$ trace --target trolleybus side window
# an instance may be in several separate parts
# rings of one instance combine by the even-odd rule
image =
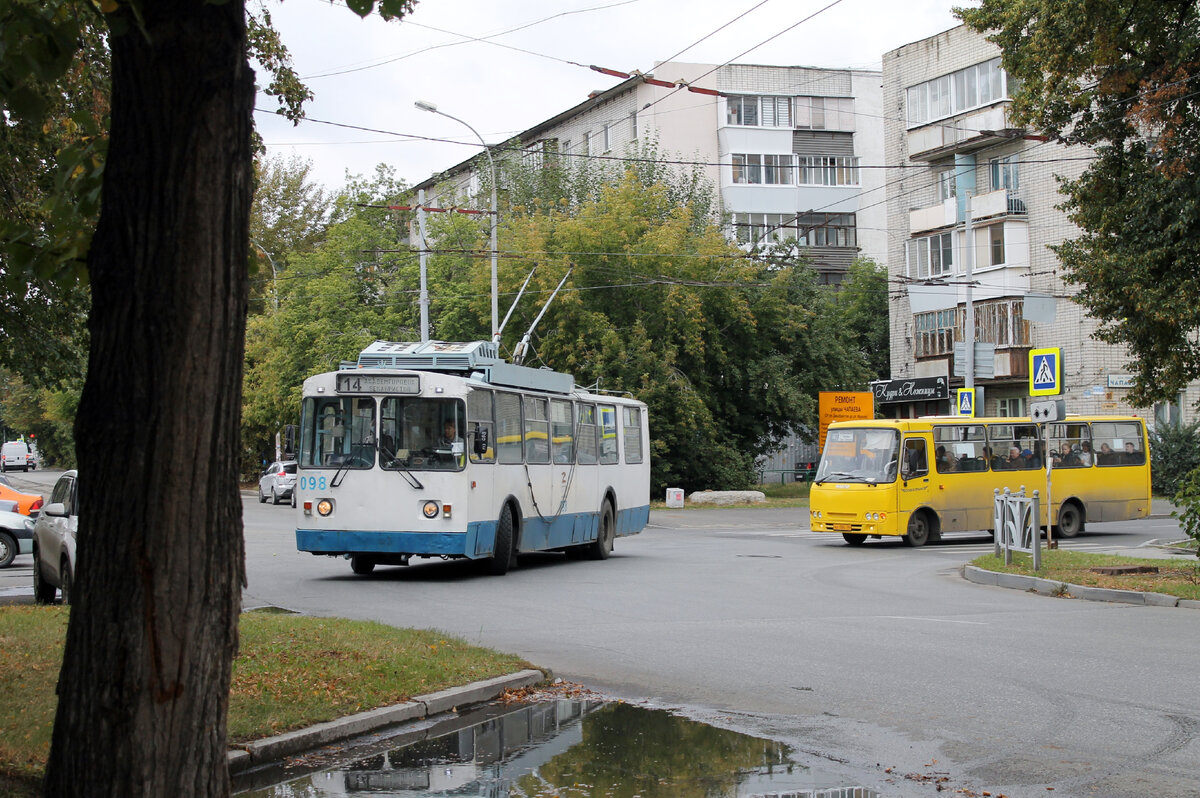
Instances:
[[[523,462],[523,439],[521,421],[521,399],[520,395],[504,392],[497,392],[495,397],[496,423],[496,446],[498,462],[510,464]]]
[[[623,414],[623,436],[625,459],[625,463],[642,463],[642,448],[641,415],[640,408],[627,406],[622,408]]]
[[[592,465],[597,463],[596,410],[595,405],[580,403],[578,407],[579,418],[578,433],[578,463],[582,465]]]
[[[547,399],[539,397],[524,396],[525,434],[525,451],[527,463],[542,464],[550,462],[549,449],[549,422],[547,406]]]
[[[1145,461],[1141,424],[1134,421],[1123,421],[1119,422],[1092,422],[1093,437],[1096,447],[1096,463],[1100,466],[1127,465],[1142,465]]]
[[[574,448],[573,407],[571,401],[561,400],[551,400],[551,417],[552,457],[554,464],[569,464],[574,462],[575,455]]]
[[[989,428],[989,437],[992,448],[991,466],[996,470],[1027,470],[1039,468],[1043,466],[1037,428],[1035,425],[991,424]]]
[[[495,448],[493,409],[493,395],[491,391],[477,389],[468,394],[467,407],[468,429],[464,439],[466,440],[471,462],[495,462]],[[484,453],[478,453],[476,441],[482,439],[487,441]]]
[[[1048,425],[1047,435],[1050,457],[1054,468],[1070,468],[1087,467],[1093,465],[1094,459],[1091,443],[1091,433],[1088,423],[1057,423]]]
[[[617,425],[616,408],[612,405],[599,405],[600,417],[600,463],[605,464],[614,464],[619,462],[619,453],[617,447]]]
[[[935,465],[938,473],[965,473],[986,471],[988,467],[986,454],[987,444],[985,426],[977,424],[965,425],[942,425],[934,427]]]

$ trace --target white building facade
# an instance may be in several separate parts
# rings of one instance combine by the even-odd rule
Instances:
[[[886,210],[883,200],[881,77],[880,72],[736,64],[723,66],[669,62],[658,65],[653,75],[636,75],[572,108],[523,132],[517,139],[528,160],[550,156],[622,158],[634,144],[655,143],[662,158],[701,166],[718,192],[728,237],[744,242],[799,240],[826,283],[840,283],[853,258],[862,255],[883,263],[887,255]],[[475,194],[478,184],[471,172],[474,160],[451,167],[446,174],[418,184],[433,205],[439,190]]]
[[[1079,288],[1064,281],[1063,268],[1050,247],[1079,234],[1059,206],[1058,177],[1076,178],[1086,167],[1089,149],[1051,143],[1032,131],[1014,130],[1007,116],[1014,85],[1001,67],[999,47],[962,25],[883,55],[883,99],[887,180],[887,228],[893,232],[887,258],[890,286],[891,380],[876,385],[877,406],[888,416],[903,417],[949,413],[955,388],[965,387],[966,346],[975,341],[977,415],[1015,416],[1028,414],[1030,349],[1060,349],[1062,392],[1069,412],[1083,414],[1134,414],[1162,421],[1191,415],[1195,395],[1154,409],[1135,408],[1126,401],[1131,382],[1125,350],[1094,339],[1098,323],[1071,299]],[[969,299],[974,318],[974,337],[965,334]]]

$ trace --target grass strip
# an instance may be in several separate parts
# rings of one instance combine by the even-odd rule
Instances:
[[[359,712],[406,701],[412,697],[533,667],[518,657],[482,648],[436,631],[400,629],[376,623],[263,612],[246,612],[240,619],[240,653],[234,661],[227,734],[231,743],[257,739]],[[57,700],[56,690],[70,608],[17,605],[0,607],[0,694],[6,697],[0,704],[0,795],[39,783],[47,760]]]
[[[1185,599],[1200,599],[1200,561],[1193,557],[1181,557],[1177,559],[1152,559],[1070,551],[1059,549],[1041,552],[1041,571],[1033,571],[1031,555],[1012,552],[1012,564],[1006,567],[1002,556],[991,554],[974,559],[970,564],[988,571],[1034,576],[1061,583],[1115,589],[1162,593]],[[1124,565],[1157,567],[1159,572],[1115,575],[1095,573],[1092,568]]]

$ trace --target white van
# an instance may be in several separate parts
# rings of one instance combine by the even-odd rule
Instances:
[[[30,450],[27,444],[23,441],[10,441],[5,443],[0,451],[0,471],[5,471],[17,469],[24,471],[29,471],[31,457]]]

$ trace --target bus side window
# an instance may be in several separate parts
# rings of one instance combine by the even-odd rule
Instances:
[[[493,462],[495,458],[493,427],[493,395],[491,391],[477,389],[468,394],[467,411],[467,420],[468,448],[471,462]]]
[[[905,440],[904,449],[904,459],[901,467],[903,478],[909,479],[929,473],[928,469],[925,440],[921,438],[910,438]]]
[[[596,410],[595,405],[582,403],[577,406],[578,416],[577,450],[578,456],[578,463],[582,465],[593,465],[597,463]]]

